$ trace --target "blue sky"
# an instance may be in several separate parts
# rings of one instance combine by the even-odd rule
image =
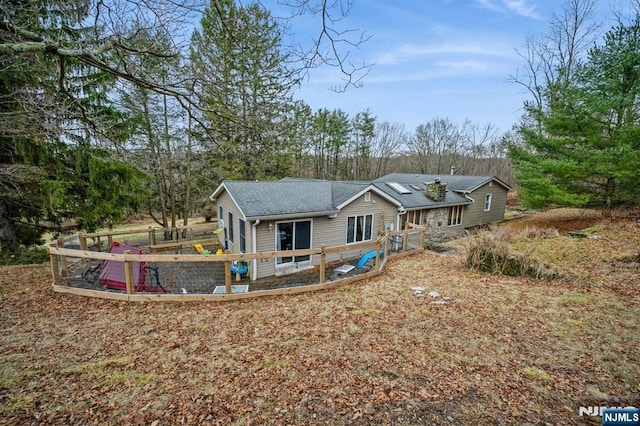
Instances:
[[[523,51],[527,37],[546,32],[553,12],[559,13],[562,2],[558,0],[354,0],[350,15],[337,26],[342,29],[359,29],[372,37],[357,49],[351,49],[349,59],[373,65],[360,88],[349,87],[345,93],[336,93],[328,89],[340,84],[340,76],[336,69],[325,66],[312,71],[296,97],[305,100],[314,111],[320,108],[342,109],[352,116],[368,108],[378,120],[404,124],[408,131],[414,131],[416,126],[435,118],[448,118],[460,125],[466,118],[479,125],[493,123],[502,132],[509,131],[521,115],[523,102],[527,97],[522,88],[508,80],[524,62],[515,49]],[[313,36],[320,23],[318,18],[306,17],[295,22],[292,31],[298,39]],[[603,0],[599,6],[608,7]]]

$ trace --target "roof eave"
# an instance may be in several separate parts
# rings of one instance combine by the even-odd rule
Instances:
[[[368,185],[360,191],[350,198],[337,206],[335,207],[339,210],[341,210],[345,207],[364,194],[369,191],[373,192],[382,198],[383,198],[389,202],[393,205],[399,207],[401,206],[401,202],[387,193],[377,187],[373,183]]]
[[[222,191],[222,190],[226,190],[226,187],[224,182],[223,182],[219,184],[219,185],[209,197],[210,200],[213,201],[217,198]]]
[[[280,220],[293,219],[313,217],[326,216],[336,216],[339,212],[339,210],[326,210],[328,211],[310,212],[303,212],[283,214],[264,215],[248,216],[245,218],[249,221],[254,221],[259,220],[263,221],[270,220]]]
[[[462,205],[469,205],[474,203],[471,201],[461,201],[459,202],[453,202],[445,203],[434,205],[423,205],[414,207],[406,208],[404,209],[407,211],[419,210],[432,209]]]
[[[470,193],[485,185],[490,182],[494,181],[505,188],[509,192],[512,188],[507,184],[498,178],[494,176],[493,176],[472,188],[463,190],[458,192],[463,192]]]

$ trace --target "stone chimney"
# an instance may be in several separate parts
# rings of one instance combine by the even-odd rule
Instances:
[[[426,187],[425,196],[430,199],[437,202],[444,201],[445,199],[447,188],[447,183],[441,183],[440,177],[431,182],[426,182]]]

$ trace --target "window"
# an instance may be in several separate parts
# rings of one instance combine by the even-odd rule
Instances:
[[[405,187],[398,183],[394,182],[387,182],[387,185],[393,189],[395,191],[400,194],[409,194],[412,192],[411,191],[405,188]]]
[[[301,250],[311,248],[311,220],[304,220],[293,222],[279,222],[276,226],[276,251]],[[301,256],[289,256],[277,258],[277,265],[282,265],[311,260],[309,255]]]
[[[223,208],[222,206],[219,206],[218,223],[218,228],[224,228]]]
[[[370,202],[371,200],[371,194],[372,193],[368,192],[366,193],[365,193],[364,197],[364,201],[366,202]]]
[[[491,207],[492,195],[493,194],[489,193],[485,195],[484,211],[490,211]]]
[[[246,251],[246,224],[244,220],[239,220],[239,246],[240,252],[245,253]]]
[[[407,221],[412,224],[419,225],[420,225],[421,217],[421,211],[419,210],[412,210],[414,211],[409,211],[407,214]]]
[[[233,243],[234,241],[234,236],[233,219],[233,215],[230,211],[228,214],[228,222],[229,236],[228,234],[229,241]]]
[[[449,208],[448,221],[448,226],[453,226],[460,225],[462,222],[463,210],[463,206],[454,206]]]
[[[373,214],[367,214],[369,215],[349,216],[347,219],[347,237],[346,239],[347,243],[361,242],[371,240],[372,238]]]

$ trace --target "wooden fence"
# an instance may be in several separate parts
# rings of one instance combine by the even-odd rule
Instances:
[[[145,244],[151,247],[159,245],[165,245],[162,243],[158,243],[157,232],[170,236],[166,244],[175,245],[179,244],[184,241],[192,241],[195,237],[194,226],[178,226],[170,228],[163,228],[151,227],[138,229],[115,231],[106,231],[91,233],[78,233],[78,239],[81,250],[88,250],[88,240],[93,239],[99,252],[102,248],[102,242],[106,239],[108,248],[113,242],[113,237],[118,236],[144,235]]]
[[[119,254],[91,251],[87,250],[86,238],[99,235],[87,234],[80,238],[81,250],[63,248],[63,242],[59,242],[58,247],[53,246],[49,247],[53,289],[56,292],[81,295],[109,299],[133,301],[149,301],[230,300],[275,295],[291,294],[328,289],[380,274],[387,260],[391,255],[389,244],[398,241],[394,256],[409,255],[423,251],[425,231],[423,227],[411,225],[402,231],[388,232],[373,241],[334,247],[322,247],[315,249],[263,252],[258,253],[224,254],[207,256],[190,254],[133,254],[129,252]],[[225,294],[177,294],[135,293],[133,268],[136,262],[155,263],[177,262],[181,263],[196,262],[215,262],[224,264],[224,278]],[[319,256],[319,279],[317,283],[284,288],[257,290],[244,293],[232,293],[233,274],[231,267],[234,262],[243,261],[249,263],[253,260],[273,260],[283,256],[287,257],[298,256]],[[111,292],[69,286],[68,277],[70,269],[78,269],[92,261],[113,261],[122,263],[126,282],[126,292]],[[373,267],[367,272],[330,281],[327,280],[327,255],[351,252],[355,250],[375,250],[375,259]],[[100,234],[99,237],[107,237],[108,241],[113,242],[113,236],[125,235],[119,231],[108,234]],[[419,236],[419,243],[408,246],[410,236]]]

